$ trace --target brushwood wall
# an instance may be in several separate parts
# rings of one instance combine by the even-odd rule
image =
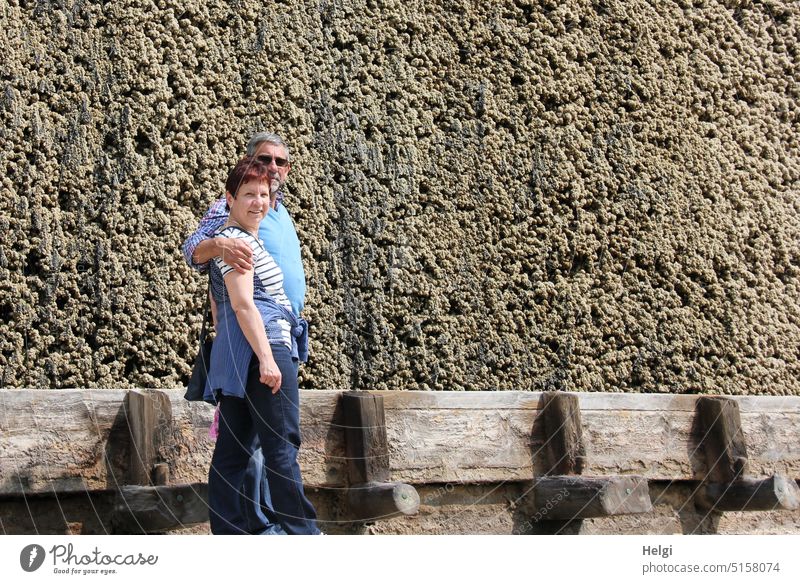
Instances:
[[[793,1],[498,0],[490,3],[461,0],[0,0],[0,323],[0,387],[176,387],[186,382],[196,344],[206,280],[186,267],[179,248],[211,201],[221,195],[226,175],[253,131],[275,130],[291,144],[293,160],[286,200],[302,241],[308,288],[306,317],[311,321],[312,359],[301,371],[302,387],[340,389],[498,389],[761,393],[800,394],[800,4]]]

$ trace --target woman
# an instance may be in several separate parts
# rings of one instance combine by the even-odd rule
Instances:
[[[211,291],[217,306],[217,334],[213,346],[205,397],[213,397],[219,405],[219,432],[209,474],[209,503],[212,534],[247,533],[247,522],[242,509],[239,490],[250,456],[254,435],[258,435],[266,464],[268,481],[277,522],[288,534],[318,534],[315,510],[304,494],[297,457],[300,441],[297,356],[305,352],[298,339],[304,340],[305,325],[291,312],[291,305],[283,290],[283,274],[257,237],[259,224],[271,208],[270,182],[267,165],[254,158],[244,157],[231,171],[226,182],[226,198],[230,213],[225,226],[215,237],[240,237],[253,249],[253,268],[244,274],[237,272],[218,257],[210,267]]]

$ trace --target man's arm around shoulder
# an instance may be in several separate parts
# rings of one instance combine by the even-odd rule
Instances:
[[[252,251],[249,245],[239,238],[214,238],[215,233],[226,223],[228,216],[224,197],[214,202],[201,220],[196,230],[185,240],[182,248],[185,260],[191,268],[203,271],[207,268],[207,262],[216,257],[220,257],[237,271],[243,273],[252,268]]]

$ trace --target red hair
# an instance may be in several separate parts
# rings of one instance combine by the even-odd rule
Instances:
[[[241,185],[254,180],[269,180],[269,175],[268,166],[254,157],[246,156],[238,161],[228,175],[225,186],[226,191],[230,193],[235,198]]]

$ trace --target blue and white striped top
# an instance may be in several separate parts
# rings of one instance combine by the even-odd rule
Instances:
[[[254,299],[257,307],[261,313],[267,328],[267,334],[270,344],[283,344],[291,348],[290,326],[287,320],[281,319],[273,322],[269,322],[260,301],[270,298],[291,311],[291,304],[283,289],[284,276],[280,268],[266,250],[261,241],[248,232],[238,227],[232,226],[224,229],[214,237],[239,238],[245,240],[250,246],[253,251],[254,281]],[[224,281],[224,277],[234,269],[217,256],[211,270],[211,288],[212,294],[218,306],[222,303],[230,301]]]
[[[217,335],[213,344],[206,393],[207,398],[219,393],[243,398],[247,379],[248,367],[253,355],[252,349],[243,334],[231,305],[224,278],[233,268],[217,257],[211,264],[210,271],[211,293],[217,304]],[[284,308],[291,317],[291,304],[283,290],[283,273],[259,240],[247,231],[235,226],[230,226],[219,232],[216,237],[240,238],[246,241],[253,251],[254,278],[254,302],[262,317],[270,344],[286,345],[292,351],[292,326],[287,319],[276,316]]]

